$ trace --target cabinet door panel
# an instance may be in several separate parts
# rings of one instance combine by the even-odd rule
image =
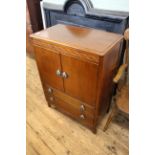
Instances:
[[[52,87],[63,91],[64,90],[63,87],[63,82],[62,78],[56,75],[56,72],[59,68],[60,72],[61,70],[60,55],[56,53],[48,51],[49,50],[47,50],[39,47],[35,47],[35,55],[37,62],[38,67],[41,79],[45,82],[52,86]]]
[[[78,99],[91,105],[95,105],[96,93],[97,78],[97,74],[98,66],[95,64],[94,64],[80,60],[79,60],[75,58],[63,55],[62,56],[61,61],[62,59],[62,65],[63,71],[67,73],[68,74],[68,78],[64,79],[64,88],[66,93]]]

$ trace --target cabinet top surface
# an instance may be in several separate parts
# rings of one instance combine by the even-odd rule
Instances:
[[[108,50],[123,39],[123,36],[118,34],[107,32],[102,30],[98,30],[90,28],[84,28],[73,26],[59,24],[38,32],[31,35],[32,38],[35,38],[41,40],[47,41],[49,44],[52,43],[60,44],[66,46],[78,49],[92,53],[100,55],[104,55]]]

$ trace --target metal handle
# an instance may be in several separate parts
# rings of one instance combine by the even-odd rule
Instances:
[[[86,111],[85,110],[85,106],[84,105],[80,105],[80,112]]]
[[[60,71],[59,68],[56,72],[56,75],[61,77],[62,75],[61,69]]]
[[[52,88],[48,88],[48,92],[51,93],[52,93],[53,89],[52,91]]]
[[[65,79],[68,78],[68,74],[65,72],[62,73],[61,70],[58,69],[56,72],[56,74],[57,76],[65,78]]]
[[[81,119],[85,119],[85,117],[82,113],[80,116]]]
[[[63,72],[62,75],[62,77],[66,79],[67,77],[68,79],[68,74],[65,72]]]

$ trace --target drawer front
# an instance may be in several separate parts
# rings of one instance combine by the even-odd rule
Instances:
[[[72,117],[81,123],[89,127],[91,127],[93,126],[94,118],[94,108],[80,101],[65,94],[61,92],[46,85],[45,87],[44,85],[44,89],[46,97],[46,98],[50,106],[57,109],[63,113],[64,113]]]
[[[56,110],[57,109],[63,113],[69,115],[71,117],[72,117],[82,124],[86,125],[90,127],[94,126],[93,125],[93,116],[91,116],[86,112],[84,112],[80,113],[80,110],[75,108],[75,107],[63,101],[56,97],[54,97],[54,102]]]

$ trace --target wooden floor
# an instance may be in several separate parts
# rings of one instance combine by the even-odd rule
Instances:
[[[113,120],[109,126],[108,130],[105,132],[102,131],[107,116],[102,120],[97,129],[97,135],[93,134],[90,130],[75,122],[71,119],[57,111],[48,107],[45,100],[38,73],[35,61],[31,58],[27,56],[27,120],[26,124],[27,130],[27,155],[128,155],[128,125],[128,121],[123,117],[119,115]]]

